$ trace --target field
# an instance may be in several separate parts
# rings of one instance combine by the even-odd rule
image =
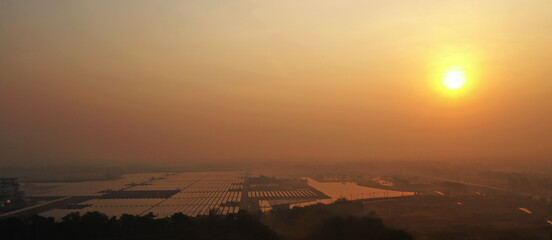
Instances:
[[[441,239],[550,239],[551,227],[547,220],[552,209],[548,204],[522,197],[506,196],[454,196],[426,195],[411,197],[397,201],[392,199],[384,201],[365,201],[365,213],[373,211],[389,225],[393,227],[406,230],[414,235],[420,240]],[[533,213],[523,212],[519,207],[528,207]]]

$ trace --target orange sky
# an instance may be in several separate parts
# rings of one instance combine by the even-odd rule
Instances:
[[[38,161],[43,162],[94,160],[187,163],[246,160],[320,160],[335,161],[369,159],[440,160],[523,159],[544,160],[552,157],[552,0],[523,1],[502,0],[474,1],[271,1],[96,1],[0,1],[0,160],[4,164]],[[470,84],[461,94],[452,94],[437,87],[446,68],[462,66]]]

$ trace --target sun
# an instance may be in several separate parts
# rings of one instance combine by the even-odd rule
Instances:
[[[456,70],[452,70],[447,72],[446,72],[443,79],[443,84],[447,89],[452,90],[457,90],[463,88],[466,83],[466,79],[464,73],[464,71]]]

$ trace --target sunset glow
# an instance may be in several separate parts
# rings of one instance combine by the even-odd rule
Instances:
[[[552,70],[552,0],[372,1],[344,0],[286,1],[278,0],[186,1],[121,0],[32,1],[0,1],[0,239],[162,239],[355,240],[381,238],[397,240],[426,239],[549,239],[552,207]]]
[[[6,164],[54,162],[100,159],[105,161],[183,163],[198,161],[221,163],[238,160],[311,161],[355,161],[360,159],[435,160],[499,159],[503,157],[518,156],[551,161],[551,136],[552,82],[549,77],[552,48],[551,16],[552,0],[539,0],[531,4],[521,1],[411,1],[197,1],[86,1],[0,1],[0,69],[2,76],[0,83],[0,155]]]

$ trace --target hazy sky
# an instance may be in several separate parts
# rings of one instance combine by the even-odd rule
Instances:
[[[67,161],[100,160],[175,163],[219,162],[241,160],[326,160],[395,159],[418,160],[552,159],[552,0],[516,1],[507,0],[447,1],[329,1],[325,0],[191,1],[0,1],[0,164]],[[470,84],[459,94],[448,92],[438,87],[442,75],[453,66],[461,66]]]

